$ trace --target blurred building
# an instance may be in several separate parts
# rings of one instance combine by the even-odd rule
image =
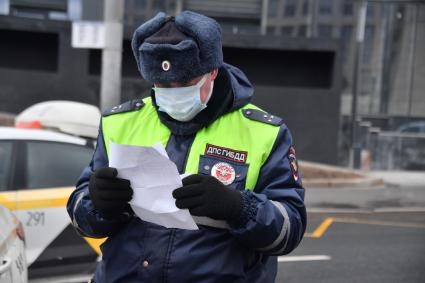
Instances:
[[[341,41],[342,47],[343,72],[341,114],[350,116],[353,81],[354,47],[359,1],[349,0],[245,0],[228,1],[224,0],[148,1],[128,0],[126,24],[131,26],[138,22],[146,20],[160,10],[170,11],[187,9],[201,12],[219,20],[225,33],[234,34],[266,34],[280,37],[301,38],[318,38],[326,40],[336,39]],[[421,95],[425,89],[424,80],[425,64],[425,49],[421,48],[425,39],[425,0],[422,5],[417,1],[371,1],[367,6],[367,17],[361,73],[359,112],[364,115],[376,115],[425,116],[425,96]]]
[[[391,16],[393,23],[389,25],[390,32],[388,40],[390,44],[389,48],[384,49],[389,59],[388,68],[390,71],[387,78],[388,86],[387,93],[385,93],[388,104],[383,104],[383,110],[393,115],[420,117],[425,118],[425,17],[425,0],[423,5],[405,7],[401,6],[394,9],[390,10]]]
[[[361,69],[362,83],[360,87],[359,113],[364,114],[373,114],[419,116],[425,117],[425,98],[424,94],[425,84],[425,51],[424,47],[425,33],[425,0],[422,5],[417,1],[400,1],[396,3],[389,1],[371,1],[367,6],[367,22],[365,30],[364,52]],[[276,35],[286,35],[299,37],[340,38],[343,45],[343,73],[342,114],[349,115],[351,110],[351,100],[354,57],[354,46],[359,1],[347,0],[269,0],[267,27],[267,32]]]
[[[255,103],[284,118],[286,122],[293,130],[301,158],[314,161],[333,163],[342,163],[337,149],[340,132],[340,117],[350,115],[355,28],[357,9],[357,1],[325,0],[125,0],[122,70],[122,101],[147,94],[151,86],[140,78],[130,47],[132,33],[136,27],[160,11],[174,14],[182,10],[193,10],[215,18],[222,26],[225,61],[241,67],[253,83],[256,90]],[[36,102],[54,99],[67,99],[95,104],[99,103],[101,60],[101,49],[77,49],[71,47],[71,21],[103,21],[103,0],[0,0],[0,98],[0,111],[16,113]],[[417,10],[415,5],[375,4],[368,4],[362,72],[361,94],[359,101],[359,112],[364,115],[387,116],[394,115],[425,116],[423,104],[425,99],[420,93],[424,83],[424,49],[419,47],[424,41],[424,6]]]

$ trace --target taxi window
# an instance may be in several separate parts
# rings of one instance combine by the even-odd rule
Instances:
[[[26,170],[27,188],[44,188],[66,186],[74,186],[82,171],[89,163],[93,153],[93,149],[87,147],[63,143],[47,142],[29,142],[27,144],[27,159]]]
[[[0,191],[3,190],[7,189],[11,164],[12,150],[12,142],[8,141],[0,141]]]

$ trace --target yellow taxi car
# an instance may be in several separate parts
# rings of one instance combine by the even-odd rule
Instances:
[[[97,240],[84,239],[78,236],[71,225],[70,220],[65,208],[66,203],[75,183],[83,169],[90,162],[93,152],[93,145],[85,139],[61,133],[37,129],[23,129],[7,127],[0,127],[0,204],[11,210],[23,224],[26,236],[26,257],[29,268],[29,278],[61,276],[67,274],[84,274],[88,276],[92,273],[99,251]]]

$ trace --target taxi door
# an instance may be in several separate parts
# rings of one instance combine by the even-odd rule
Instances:
[[[98,256],[97,252],[98,246],[96,242],[92,248],[91,243],[83,239],[74,231],[65,207],[69,196],[74,189],[71,185],[76,181],[82,169],[89,163],[92,153],[92,149],[76,145],[56,142],[23,140],[14,141],[13,158],[13,171],[8,191],[0,194],[0,203],[7,203],[24,226],[26,237],[26,254],[30,277],[39,277],[61,275],[68,273],[76,273],[86,270],[92,270]]]
[[[8,211],[16,208],[16,192],[6,192],[11,183],[11,172],[13,172],[15,148],[14,142],[9,140],[0,140],[0,283],[14,282],[14,278],[12,272],[14,261],[14,254],[19,251],[11,248],[10,243],[12,238],[11,225],[12,221]]]

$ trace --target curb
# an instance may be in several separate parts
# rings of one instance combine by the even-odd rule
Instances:
[[[347,179],[303,179],[303,186],[307,188],[307,189],[312,188],[359,188],[378,187],[386,185],[385,184],[382,178],[368,177],[363,177],[365,178]]]
[[[313,172],[311,177],[303,178],[303,185],[308,188],[365,188],[383,186],[385,185],[384,181],[382,178],[374,176],[369,176],[360,171],[336,166],[318,163],[306,161],[300,161],[301,176],[304,170]],[[314,173],[322,175],[315,178]]]

